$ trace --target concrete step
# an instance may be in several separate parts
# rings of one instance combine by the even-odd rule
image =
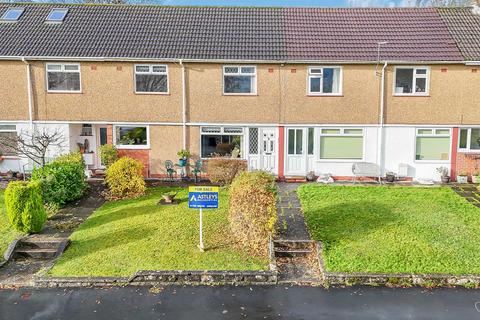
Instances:
[[[21,249],[55,249],[55,250],[59,247],[63,240],[66,240],[63,238],[29,238],[21,240],[18,244],[18,248]]]
[[[279,258],[282,257],[292,257],[307,256],[312,253],[312,249],[292,249],[286,248],[288,249],[282,248],[274,248],[275,257]]]
[[[54,258],[57,252],[57,249],[48,249],[44,248],[40,249],[18,248],[20,249],[15,250],[14,257],[14,259],[23,258],[38,259],[36,260],[46,259],[50,259]]]
[[[315,247],[315,242],[311,240],[275,240],[274,243],[274,248],[276,248],[286,250],[296,250],[307,249],[311,250]]]

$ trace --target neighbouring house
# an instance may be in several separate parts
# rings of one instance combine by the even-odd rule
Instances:
[[[116,144],[122,153],[141,160],[149,177],[165,176],[164,160],[177,160],[176,152],[184,147],[200,158],[225,157],[247,162],[249,168],[268,170],[281,177],[305,176],[310,171],[350,178],[352,163],[363,161],[378,163],[383,172],[392,171],[407,179],[430,178],[438,180],[437,167],[447,166],[453,175],[461,169],[473,174],[480,162],[480,17],[473,8],[272,8],[131,6],[6,3],[0,5],[0,135],[10,135],[34,128],[61,128],[67,141],[66,150],[51,150],[52,156],[81,147],[90,169],[100,168],[99,146],[108,143]],[[0,171],[19,170],[27,161],[4,149],[4,161],[0,163]]]

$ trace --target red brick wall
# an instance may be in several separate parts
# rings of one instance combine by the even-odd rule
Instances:
[[[149,150],[139,149],[140,150],[134,149],[119,149],[118,152],[120,157],[125,156],[138,160],[142,163],[144,167],[143,172],[144,177],[149,177],[149,166],[150,152]]]
[[[466,171],[469,176],[476,172],[480,173],[480,153],[463,153],[459,152],[457,153],[456,162],[456,174],[457,174],[463,171]],[[451,178],[456,179],[456,176]],[[470,176],[469,179],[470,181]]]

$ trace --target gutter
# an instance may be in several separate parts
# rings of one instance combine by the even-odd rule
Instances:
[[[107,62],[113,62],[117,61],[126,62],[132,61],[137,62],[167,62],[178,63],[180,60],[184,63],[240,63],[271,64],[345,64],[362,65],[377,64],[379,61],[363,61],[341,60],[293,60],[289,61],[279,60],[266,60],[244,59],[189,59],[167,58],[147,58],[125,57],[80,57],[58,56],[0,56],[0,60],[24,60],[22,59],[45,61],[84,61]],[[419,65],[423,65],[427,64],[431,65],[436,64],[467,64],[473,62],[461,60],[455,61],[407,61],[397,60],[399,61],[390,61],[389,64]]]
[[[28,102],[29,118],[29,122],[30,130],[33,132],[34,125],[33,120],[33,99],[32,92],[31,75],[31,71],[30,64],[26,61],[25,57],[20,58],[26,65],[27,88]]]
[[[186,85],[185,70],[185,66],[182,59],[181,60],[180,58],[179,63],[181,67],[182,77],[182,122],[183,142],[183,149],[186,150],[187,148],[186,118],[186,107],[187,109],[186,102]]]
[[[388,65],[386,60],[382,69],[381,76],[381,82],[380,101],[380,105],[379,126],[378,139],[377,162],[380,168],[381,175],[383,175],[384,170],[383,165],[383,146],[384,124],[384,120],[385,98],[385,71]]]

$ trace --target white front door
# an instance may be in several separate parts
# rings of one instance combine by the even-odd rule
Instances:
[[[286,153],[286,175],[305,175],[307,171],[306,150],[307,149],[306,140],[307,132],[305,128],[288,128],[286,140],[287,140]]]
[[[262,170],[270,172],[273,174],[278,174],[278,151],[277,153],[278,145],[278,128],[261,128],[251,127],[249,130],[249,148],[248,161],[250,170]]]
[[[277,138],[277,129],[261,129],[261,146],[260,150],[261,162],[261,169],[276,174],[277,172],[277,143],[278,145]]]

